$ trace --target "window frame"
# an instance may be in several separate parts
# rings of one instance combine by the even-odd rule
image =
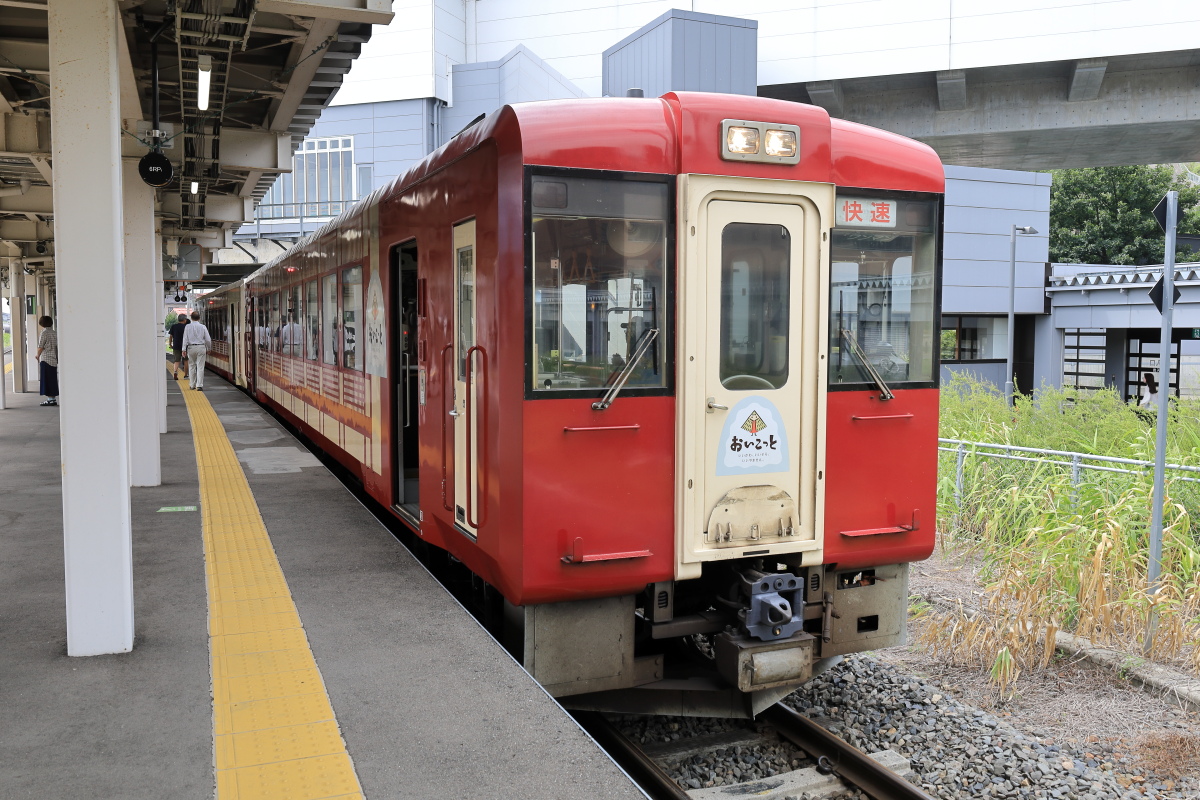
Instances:
[[[573,398],[590,401],[604,397],[611,387],[605,386],[581,389],[534,389],[532,373],[534,295],[533,279],[534,275],[532,183],[534,177],[555,177],[664,184],[667,188],[666,213],[666,235],[663,282],[664,306],[663,323],[656,344],[660,357],[660,369],[664,374],[664,385],[660,387],[640,388],[627,385],[621,390],[621,398],[675,396],[676,328],[676,221],[677,217],[676,174],[652,173],[525,165],[523,179],[524,295],[523,325],[524,329],[523,376],[524,400]]]
[[[957,319],[955,327],[956,334],[955,359],[942,359],[940,363],[945,365],[954,364],[969,364],[1006,363],[1008,358],[987,358],[965,359],[961,358],[963,321],[964,317],[979,319],[980,318],[1003,319],[1007,320],[1006,315],[995,313],[950,313],[940,315],[942,321],[948,318]],[[939,331],[948,329],[943,327],[939,323]]]
[[[935,334],[931,336],[932,356],[930,380],[920,381],[902,381],[888,380],[888,386],[892,389],[915,389],[936,388],[940,387],[940,340],[942,311],[944,228],[944,194],[925,192],[917,192],[837,185],[834,200],[844,194],[858,193],[883,199],[918,201],[934,201],[937,212],[937,224],[932,234],[935,238],[934,286],[932,328]],[[832,355],[826,361],[824,380],[827,392],[878,390],[873,381],[831,383]],[[833,234],[840,230],[861,230],[870,232],[870,228],[839,228],[834,224],[830,229],[830,240],[828,244],[827,279],[824,286],[825,300],[830,301],[832,290]],[[826,346],[831,340],[828,310],[824,321]]]
[[[305,338],[303,359],[307,362],[321,363],[319,326],[320,322],[320,277],[309,280],[302,280],[299,284],[305,297],[305,316],[303,329]],[[316,346],[313,356],[309,356],[309,349],[310,336],[316,336]],[[317,324],[311,330],[308,325],[310,319],[315,319]],[[311,285],[314,289],[315,298],[309,296],[308,289]],[[309,317],[310,313],[315,313],[315,317]],[[309,306],[313,307],[311,312]]]
[[[339,350],[338,369],[353,373],[365,374],[365,340],[361,336],[367,298],[368,279],[365,260],[361,260],[336,268],[338,293],[338,320],[340,324],[341,336],[339,340]],[[345,366],[345,289],[347,285],[344,280],[345,273],[355,268],[359,269],[359,285],[360,304],[357,310],[355,351],[356,367]]]
[[[341,348],[336,346],[338,341],[335,335],[332,340],[335,346],[334,357],[332,361],[326,359],[325,335],[326,331],[325,316],[327,301],[324,293],[326,280],[331,277],[334,279],[334,322],[340,323],[340,308],[341,288],[340,275],[338,269],[334,269],[318,274],[316,279],[318,283],[319,295],[318,336],[318,363],[325,367],[342,370],[341,359]]]

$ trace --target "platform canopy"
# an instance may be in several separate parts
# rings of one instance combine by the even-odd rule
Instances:
[[[120,9],[124,41],[120,54],[120,96],[124,158],[139,158],[152,148],[154,53],[157,49],[161,151],[174,165],[174,179],[156,193],[163,237],[208,248],[229,247],[234,229],[253,217],[253,204],[265,194],[279,173],[291,171],[292,153],[336,93],[374,25],[392,20],[390,0],[113,0]],[[0,0],[0,223],[0,270],[18,263],[53,282],[54,223],[50,72],[46,1],[38,0]],[[207,110],[198,96],[201,67],[208,67]]]

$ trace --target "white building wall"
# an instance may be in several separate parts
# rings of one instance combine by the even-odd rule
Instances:
[[[469,42],[476,51],[470,61],[496,61],[522,43],[590,95],[601,95],[602,51],[672,8],[758,20],[758,84],[763,85],[1192,49],[1200,39],[1200,19],[1193,0],[941,0],[747,0],[736,8],[715,0],[616,2],[589,0],[395,0],[396,18],[389,27],[378,26],[336,100],[338,104],[447,95],[441,94],[447,67],[439,58],[462,64]]]
[[[430,96],[452,103],[451,69],[454,64],[468,63],[466,48],[466,5],[477,0],[434,0],[433,25],[433,47],[434,93]]]
[[[394,18],[390,25],[373,25],[371,39],[363,44],[361,53],[332,102],[333,106],[436,96],[434,41],[434,0],[393,0]]]

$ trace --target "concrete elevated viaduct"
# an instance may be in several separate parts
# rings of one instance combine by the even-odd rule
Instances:
[[[758,94],[820,105],[832,115],[889,130],[927,142],[949,164],[1026,170],[1127,164],[1168,163],[1200,160],[1200,50],[1174,51],[916,73],[759,86]]]

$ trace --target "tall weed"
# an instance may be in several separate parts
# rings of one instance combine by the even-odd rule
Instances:
[[[1193,521],[1200,512],[1200,483],[1169,479],[1166,492],[1161,588],[1152,598],[1147,591],[1148,541],[1152,507],[1152,471],[1143,469],[1132,474],[1083,470],[1076,485],[1069,467],[969,456],[964,464],[961,502],[955,502],[956,453],[942,453],[939,476],[939,525],[944,548],[974,556],[983,564],[986,591],[980,608],[930,615],[919,636],[948,659],[995,672],[996,663],[1011,664],[1001,671],[1004,678],[1048,663],[1054,652],[1054,635],[1063,629],[1098,643],[1141,652],[1151,606],[1157,608],[1159,623],[1150,656],[1166,660],[1185,659],[1200,672],[1200,532]],[[1154,459],[1154,417],[1127,405],[1114,391],[1041,390],[1032,398],[1020,396],[1010,409],[992,385],[958,375],[942,391],[941,435],[946,438],[1145,460]],[[1167,462],[1200,467],[1200,403],[1182,400],[1170,408]]]

